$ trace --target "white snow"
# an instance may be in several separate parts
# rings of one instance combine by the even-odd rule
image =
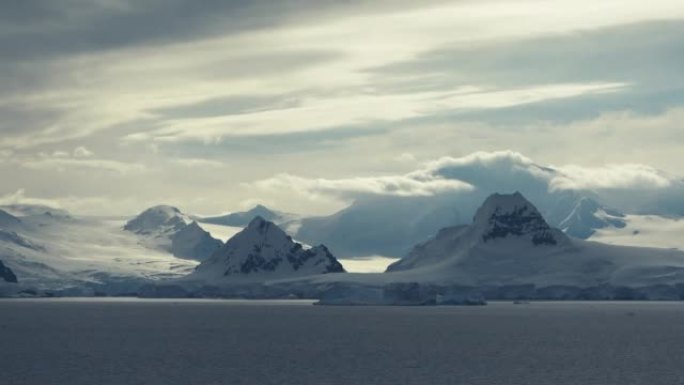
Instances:
[[[4,227],[0,233],[0,259],[15,272],[22,283],[44,288],[60,288],[117,281],[154,281],[169,285],[222,284],[258,283],[270,288],[293,288],[292,293],[316,293],[327,287],[348,294],[359,290],[360,296],[375,295],[388,284],[417,282],[428,285],[500,286],[533,284],[539,287],[558,285],[581,287],[604,285],[642,286],[684,283],[684,251],[623,246],[651,246],[667,244],[674,248],[684,248],[684,219],[633,215],[620,217],[626,224],[624,228],[609,226],[598,230],[592,238],[607,244],[574,239],[549,226],[536,208],[520,194],[496,194],[487,199],[475,215],[472,224],[444,228],[428,241],[418,245],[400,261],[388,256],[374,255],[358,259],[340,261],[350,274],[320,274],[327,272],[334,252],[319,246],[312,248],[296,242],[276,225],[259,218],[243,228],[202,223],[200,227],[229,242],[196,269],[198,262],[174,257],[169,251],[171,237],[181,229],[194,228],[188,216],[169,206],[159,206],[132,221],[140,232],[123,231],[124,220],[73,217],[66,213],[24,208],[28,213],[16,218],[8,213],[0,214]],[[204,233],[198,228],[190,233],[191,240]],[[391,272],[379,274],[389,264]],[[665,295],[654,288],[654,297]],[[591,214],[601,214],[603,208]]]
[[[174,207],[161,205],[147,209],[124,225],[123,229],[139,236],[141,243],[150,248],[170,252],[177,257],[198,260],[203,260],[207,258],[222,246],[222,242],[214,238],[187,215]]]
[[[174,231],[183,226],[191,222],[190,218],[182,213],[175,207],[164,205],[160,205],[149,208],[125,224],[124,228],[129,231],[140,234],[156,234]]]
[[[36,247],[31,248],[25,247],[16,242],[0,241],[0,257],[16,274],[22,284],[44,288],[56,288],[67,287],[85,283],[101,283],[111,279],[158,279],[179,277],[187,274],[196,266],[198,262],[176,258],[168,253],[148,248],[140,244],[140,239],[136,235],[121,229],[124,222],[91,218],[68,218],[40,215],[21,218],[26,227],[18,235]]]
[[[433,239],[416,247],[408,256],[390,267],[391,271],[400,272],[418,281],[434,281],[451,282],[469,285],[508,285],[519,284],[588,286],[601,284],[628,285],[672,284],[684,281],[684,253],[672,250],[615,246],[569,238],[557,229],[543,229],[532,220],[501,222],[505,215],[518,212],[518,219],[523,219],[530,213],[537,213],[536,209],[521,196],[513,195],[505,197],[494,195],[478,212],[472,225],[444,229]],[[534,234],[540,231],[549,234],[554,240],[550,243],[534,244]],[[509,233],[502,237],[488,238],[490,230],[502,225],[506,228],[496,230],[502,233],[524,229],[522,234]]]
[[[586,239],[592,236],[598,229],[607,229],[607,230],[623,228],[626,224],[624,214],[603,207],[594,200],[587,198],[583,198],[577,204],[571,213],[557,226],[562,230],[568,234],[577,238]]]
[[[618,245],[661,248],[671,248],[684,250],[684,218],[680,217],[666,217],[654,215],[626,215],[624,219],[627,225],[622,228],[607,228],[598,230],[590,239],[594,241]]]
[[[196,270],[188,279],[212,282],[220,282],[240,280],[265,280],[264,275],[268,279],[285,278],[325,273],[331,271],[342,270],[342,266],[337,262],[324,246],[318,246],[308,249],[297,243],[274,223],[265,220],[260,217],[255,217],[246,228],[228,240],[224,246],[207,260],[201,263]]]
[[[339,261],[344,267],[347,272],[352,273],[381,273],[385,271],[389,265],[399,260],[400,258],[375,255],[360,257],[352,259],[339,259]]]

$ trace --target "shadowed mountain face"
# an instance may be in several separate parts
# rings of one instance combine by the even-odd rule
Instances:
[[[185,227],[190,220],[176,208],[171,206],[159,205],[148,209],[129,221],[124,226],[124,230],[139,234],[154,234],[162,232],[166,232],[177,231]]]
[[[367,255],[384,255],[399,256],[404,255],[417,243],[423,242],[442,228],[469,223],[482,203],[489,196],[485,189],[457,194],[426,197],[371,197],[358,200],[349,207],[330,216],[303,219],[295,237],[309,243],[322,242],[337,250],[340,255],[350,258]],[[541,202],[534,211],[539,215],[543,215],[548,224],[562,229],[572,236],[585,239],[592,235],[596,229],[612,226],[618,227],[624,225],[620,218],[622,214],[604,208],[596,202],[579,193],[571,191],[550,192],[545,189],[533,192],[533,202]]]
[[[0,229],[13,229],[21,225],[21,221],[16,217],[10,214],[3,210],[0,210]]]
[[[10,283],[17,283],[18,281],[17,277],[16,276],[12,270],[8,267],[4,265],[2,261],[0,261],[0,279]]]
[[[250,277],[287,278],[297,276],[344,272],[343,267],[324,245],[320,245],[308,249],[296,242],[275,224],[256,216],[245,229],[226,242],[222,248],[213,254],[210,258],[199,265],[191,277],[212,280],[230,279],[231,276]]]
[[[124,230],[140,235],[148,246],[168,251],[177,257],[186,259],[205,260],[223,245],[221,241],[214,238],[206,231],[175,207],[161,205],[149,208],[125,224]]]
[[[395,256],[402,256],[414,245],[427,239],[441,228],[464,223],[472,217],[472,213],[468,210],[469,204],[463,205],[449,196],[434,196],[432,197],[367,197],[356,201],[349,207],[329,216],[307,218],[301,219],[301,226],[295,235],[296,238],[310,244],[324,243],[343,257],[349,257],[374,255]]]
[[[415,247],[406,257],[389,266],[388,271],[395,271],[438,262],[447,258],[451,255],[466,253],[473,249],[482,248],[491,248],[502,249],[502,245],[514,243],[516,247],[535,248],[545,246],[566,246],[569,242],[569,238],[559,230],[552,228],[537,209],[521,193],[517,192],[513,194],[494,194],[488,197],[476,212],[470,225],[466,226],[447,227],[439,231],[436,237]]]

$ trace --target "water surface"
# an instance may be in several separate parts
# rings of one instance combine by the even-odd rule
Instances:
[[[630,384],[667,385],[684,383],[684,303],[597,302],[539,303],[526,304],[494,303],[484,307],[319,307],[304,301],[136,300],[57,300],[0,300],[0,381],[3,385],[48,384],[82,385],[177,384],[463,384],[626,385]]]

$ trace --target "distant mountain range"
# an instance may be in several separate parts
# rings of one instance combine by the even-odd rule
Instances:
[[[520,193],[494,194],[488,197],[475,213],[470,224],[443,228],[426,241],[417,245],[403,258],[389,267],[385,273],[361,274],[325,274],[343,271],[324,246],[305,250],[276,225],[257,217],[240,233],[227,242],[223,248],[197,267],[195,272],[173,283],[160,281],[158,289],[146,291],[149,296],[181,295],[210,296],[284,297],[288,295],[319,298],[326,304],[482,304],[485,298],[532,299],[684,299],[684,252],[675,250],[618,246],[586,241],[569,236],[563,231],[550,225],[539,210]],[[580,217],[590,202],[584,201],[575,213]],[[301,261],[310,261],[309,267],[297,269],[297,265],[308,266]],[[168,285],[176,285],[176,290],[168,291]]]
[[[174,257],[169,251],[158,248],[156,242],[150,241],[158,233],[137,234],[123,229],[123,222],[92,218],[73,217],[63,210],[55,210],[44,207],[34,207],[13,205],[10,209],[12,214],[0,208],[0,259],[6,269],[0,282],[0,295],[32,295],[37,292],[53,295],[87,296],[113,294],[135,294],[140,286],[155,280],[166,279],[187,275],[199,262]],[[8,274],[10,270],[18,283],[6,284]]]
[[[201,217],[196,217],[196,220],[202,223],[207,223],[228,226],[241,227],[245,227],[254,219],[258,217],[263,219],[280,225],[290,221],[294,220],[298,217],[293,214],[272,210],[260,204],[247,211],[243,212],[237,212],[219,216]]]
[[[409,273],[418,281],[440,280],[472,286],[495,286],[533,284],[537,286],[567,286],[579,288],[605,284],[615,286],[641,286],[684,283],[684,252],[673,250],[616,246],[574,239],[558,229],[551,227],[536,208],[519,193],[509,195],[496,194],[489,197],[477,212],[471,225],[443,228],[435,237],[417,246],[405,257],[388,268],[388,272],[400,272]]]
[[[124,225],[124,230],[140,235],[149,247],[156,247],[170,252],[177,257],[202,261],[210,256],[224,244],[213,237],[188,216],[180,212],[176,207],[161,205],[147,209]]]
[[[624,241],[630,244],[654,245],[654,238],[643,234],[630,240],[611,238],[610,232],[639,231],[632,226],[645,223],[634,217],[647,215],[676,220],[684,217],[684,181],[673,177],[659,176],[667,180],[667,189],[642,184],[601,187],[616,182],[599,178],[593,182],[597,187],[575,183],[563,170],[539,165],[518,154],[507,152],[477,154],[434,164],[419,171],[420,175],[415,177],[418,184],[423,179],[437,178],[444,181],[457,181],[468,188],[433,193],[427,196],[420,194],[374,194],[357,196],[349,206],[331,215],[302,219],[293,237],[307,243],[325,243],[342,258],[352,258],[372,255],[403,256],[417,243],[423,242],[441,228],[468,224],[482,202],[491,194],[519,192],[535,205],[551,226],[559,228],[572,237],[589,240],[600,233],[603,238],[618,242]],[[678,238],[684,239],[684,232]]]
[[[593,237],[629,231],[636,224],[644,228],[646,216],[625,215],[602,205],[592,198],[571,193],[544,195],[556,199],[559,206],[546,208],[560,225],[552,225],[546,214],[520,192],[509,194],[491,194],[477,207],[469,224],[460,224],[464,211],[451,207],[442,211],[439,207],[448,203],[432,196],[412,201],[415,205],[401,206],[402,198],[382,206],[374,204],[360,211],[362,202],[327,219],[292,219],[262,206],[221,220],[234,225],[251,218],[244,228],[224,243],[214,238],[192,217],[171,206],[153,206],[126,222],[104,219],[74,217],[64,211],[15,206],[12,213],[0,209],[0,296],[24,293],[48,293],[54,295],[224,296],[253,298],[294,297],[320,298],[327,303],[419,304],[437,301],[441,303],[480,303],[483,298],[623,299],[684,299],[684,252],[674,249],[619,246],[586,241],[570,235],[579,233]],[[318,220],[320,229],[341,244],[350,245],[356,240],[367,240],[365,247],[387,243],[386,235],[407,236],[408,229],[425,232],[442,221],[448,224],[426,235],[384,273],[364,274],[346,273],[333,248],[321,245],[313,247],[297,242],[282,228],[296,224],[311,226]],[[651,215],[649,223],[677,231],[679,219]],[[428,207],[428,201],[440,204],[422,209],[426,216],[412,217],[421,202]],[[369,212],[376,212],[381,207],[382,214],[370,222],[363,220]],[[281,221],[281,225],[260,216],[259,211]],[[334,229],[346,229],[334,237]]]

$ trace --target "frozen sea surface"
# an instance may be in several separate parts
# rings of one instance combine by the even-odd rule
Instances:
[[[4,385],[27,384],[101,385],[212,384],[317,384],[458,384],[629,385],[684,384],[684,303],[537,303],[527,304],[493,303],[484,307],[313,307],[310,302],[130,300],[90,300],[0,300],[0,383]]]

